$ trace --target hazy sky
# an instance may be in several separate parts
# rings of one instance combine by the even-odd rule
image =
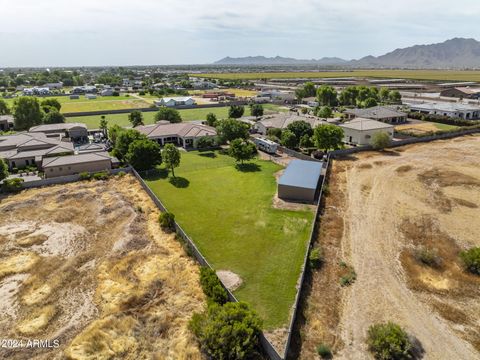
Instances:
[[[0,0],[0,66],[47,66],[163,64],[187,64],[210,63],[227,55],[236,57],[249,55],[284,56],[299,58],[318,58],[326,56],[336,56],[348,59],[371,55],[380,55],[399,47],[438,42],[454,37],[472,37],[480,40],[480,0],[403,0],[399,1],[371,0],[188,0]]]

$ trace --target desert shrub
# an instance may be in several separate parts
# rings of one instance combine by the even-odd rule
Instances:
[[[436,249],[432,249],[422,246],[415,248],[414,253],[414,257],[419,263],[432,267],[440,267],[442,264],[442,260],[440,256],[439,257],[438,252]]]
[[[92,176],[94,180],[106,180],[108,179],[110,175],[109,172],[105,171],[101,171],[93,174],[93,176]]]
[[[209,306],[207,312],[194,314],[189,324],[190,330],[194,333],[200,344],[202,349],[210,359],[251,359],[259,357],[259,338],[262,324],[257,314],[245,303],[240,302],[238,303],[227,303],[222,306],[215,304]]]
[[[160,226],[163,230],[170,231],[175,231],[175,217],[173,213],[167,212],[162,212],[159,216],[159,222]]]
[[[413,346],[406,332],[398,325],[391,322],[381,324],[373,324],[368,330],[368,335],[367,342],[369,349],[373,354],[376,359],[387,360],[394,359],[398,360],[405,359],[410,359],[412,355]]]
[[[318,345],[316,349],[318,355],[323,359],[328,359],[332,358],[332,353],[330,348],[328,345],[321,343],[323,344]]]
[[[480,247],[475,247],[468,250],[464,251],[462,251],[459,255],[466,269],[467,270],[472,273],[478,275],[480,275]]]
[[[79,173],[79,179],[82,180],[90,180],[91,178],[91,174],[88,172],[83,172]]]
[[[121,171],[117,173],[117,176],[121,178],[125,176],[127,174],[123,171]]]
[[[222,305],[228,301],[228,296],[226,291],[222,285],[214,270],[207,267],[202,267],[200,273],[200,281],[203,291],[207,297],[209,301]]]
[[[323,253],[321,249],[319,248],[315,248],[311,250],[309,254],[309,264],[312,269],[315,269],[320,268],[324,260]]]
[[[12,179],[7,179],[3,180],[3,182],[1,186],[2,192],[8,193],[12,193],[17,192],[22,190],[24,180],[20,178],[10,178]]]
[[[342,261],[339,264],[342,269],[343,267],[343,274],[340,279],[340,282],[341,286],[348,286],[354,283],[356,279],[356,273],[353,267],[349,265]]]

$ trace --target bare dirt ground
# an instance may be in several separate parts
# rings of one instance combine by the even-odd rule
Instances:
[[[312,289],[305,312],[306,322],[302,330],[301,358],[314,359],[315,346],[322,342],[331,345],[336,353],[334,358],[353,359],[372,359],[365,344],[367,328],[374,322],[396,321],[422,344],[425,359],[480,359],[480,278],[464,272],[458,259],[458,251],[480,244],[480,168],[479,164],[480,138],[472,136],[411,146],[382,153],[362,153],[348,160],[335,161],[330,186],[330,195],[327,199],[318,242],[324,250],[326,261],[324,267],[313,275]],[[422,264],[414,257],[415,251],[420,246],[434,250],[441,259],[441,265],[433,268]],[[357,276],[355,284],[342,288],[338,285],[339,261],[345,261],[355,269]]]
[[[59,340],[60,347],[47,349],[14,349],[0,348],[0,359],[141,359],[201,359],[200,351],[187,327],[191,314],[203,308],[204,296],[198,281],[198,268],[171,234],[164,234],[158,227],[158,211],[136,180],[129,175],[104,181],[81,182],[25,191],[19,194],[0,198],[0,339],[26,339]]]

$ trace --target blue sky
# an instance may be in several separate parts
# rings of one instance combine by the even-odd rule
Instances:
[[[0,0],[0,66],[42,66],[184,64],[210,63],[225,56],[276,55],[307,59],[334,56],[350,59],[370,55],[380,55],[399,47],[440,42],[453,37],[472,37],[480,40],[480,0],[405,0],[393,2],[383,0],[261,0],[188,0],[83,0],[79,1],[57,0]]]

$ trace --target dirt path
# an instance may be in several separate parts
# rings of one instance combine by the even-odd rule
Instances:
[[[456,171],[460,174],[468,173],[480,177],[478,166],[478,151],[480,147],[480,138],[471,137],[462,139],[420,145],[386,155],[362,154],[346,174],[345,190],[347,199],[343,245],[344,258],[352,264],[357,274],[357,280],[344,294],[339,330],[344,346],[335,358],[354,359],[370,359],[365,342],[367,329],[372,323],[391,320],[398,323],[419,340],[425,351],[425,359],[480,359],[480,354],[458,334],[458,327],[439,316],[429,305],[434,296],[424,293],[420,294],[410,289],[399,256],[406,243],[399,230],[404,219],[414,219],[424,214],[428,214],[438,219],[443,232],[447,230],[459,244],[478,245],[477,235],[480,230],[480,224],[474,221],[480,214],[478,209],[453,208],[448,214],[435,202],[434,186],[426,190],[418,180],[418,174],[433,167],[439,171]],[[466,193],[465,187],[453,186],[447,190],[458,194]],[[408,174],[402,175],[397,171],[402,165]]]

